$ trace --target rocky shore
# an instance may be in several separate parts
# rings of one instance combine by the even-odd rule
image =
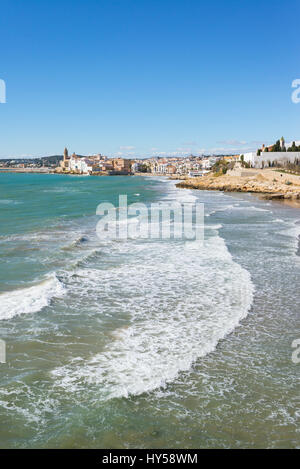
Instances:
[[[197,178],[187,178],[175,186],[182,188],[205,190],[215,190],[229,192],[245,192],[261,194],[268,199],[290,199],[295,200],[300,199],[300,176],[285,173],[268,169],[262,170],[246,169],[248,170],[240,169],[239,171],[233,170],[222,176],[218,176],[211,174]]]

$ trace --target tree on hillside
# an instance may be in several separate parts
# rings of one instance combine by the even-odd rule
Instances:
[[[281,149],[280,140],[277,140],[271,151],[274,152],[281,152]]]

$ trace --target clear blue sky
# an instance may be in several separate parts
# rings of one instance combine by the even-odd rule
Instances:
[[[29,155],[38,156],[62,153],[64,146],[80,154],[99,152],[110,155],[121,154],[125,156],[138,155],[195,153],[200,152],[244,151],[262,142],[269,143],[283,135],[288,139],[300,139],[300,106],[291,102],[292,81],[300,76],[299,0],[84,0],[2,0],[0,4],[0,79],[5,80],[7,88],[7,104],[0,104],[0,157]]]

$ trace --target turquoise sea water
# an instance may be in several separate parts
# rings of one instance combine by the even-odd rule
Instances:
[[[176,189],[173,181],[149,177],[96,177],[49,175],[0,174],[0,338],[7,343],[7,364],[0,364],[0,447],[123,448],[299,447],[299,366],[292,362],[292,341],[300,337],[299,328],[300,293],[298,288],[300,265],[297,255],[300,213],[299,209],[268,202],[248,195]],[[151,239],[99,240],[96,235],[96,206],[102,202],[110,202],[117,206],[119,194],[127,194],[129,203],[168,201],[191,203],[198,201],[205,204],[205,243],[190,250],[182,240]]]

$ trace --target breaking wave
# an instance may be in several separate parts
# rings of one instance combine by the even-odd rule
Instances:
[[[50,304],[51,299],[54,297],[63,295],[65,291],[64,287],[54,274],[37,284],[32,286],[7,292],[0,294],[0,320],[10,319],[16,316],[23,314],[35,313],[41,310]]]
[[[220,340],[233,331],[246,316],[252,303],[254,288],[249,273],[233,260],[222,238],[215,236],[206,240],[204,247],[194,241],[195,247],[191,257],[181,244],[170,246],[165,243],[154,243],[146,247],[136,242],[131,244],[131,251],[138,257],[138,262],[122,264],[113,269],[99,270],[95,267],[78,269],[74,289],[78,295],[89,291],[90,300],[99,300],[99,314],[105,316],[111,309],[109,298],[115,299],[114,315],[120,315],[131,312],[130,323],[115,330],[112,335],[113,339],[101,352],[89,359],[58,367],[51,372],[55,385],[76,392],[95,386],[98,391],[97,400],[143,394],[165,386],[176,379],[181,372],[189,370],[198,359],[213,351]],[[72,294],[72,281],[68,285]],[[101,283],[101,300],[98,292]],[[115,301],[121,297],[125,301]]]

